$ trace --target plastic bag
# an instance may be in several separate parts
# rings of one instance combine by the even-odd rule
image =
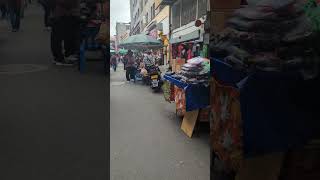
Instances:
[[[205,62],[205,58],[199,57],[194,57],[196,58],[189,59],[187,62],[191,64],[198,65],[202,63],[204,60]]]

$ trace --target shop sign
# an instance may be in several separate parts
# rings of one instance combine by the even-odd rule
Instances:
[[[183,35],[180,36],[176,38],[170,39],[170,43],[173,44],[181,42],[187,42],[185,41],[195,40],[200,38],[200,30],[195,30],[197,31],[194,31],[190,33]]]

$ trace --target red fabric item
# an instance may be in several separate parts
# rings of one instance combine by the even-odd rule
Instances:
[[[184,48],[182,44],[181,43],[178,47],[178,56],[181,57],[182,57],[182,51]]]
[[[187,52],[187,57],[188,61],[190,59],[192,59],[192,50],[190,48]]]

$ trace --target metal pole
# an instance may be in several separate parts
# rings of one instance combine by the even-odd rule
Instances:
[[[172,23],[171,25],[172,21],[171,16],[172,7],[170,4],[169,9],[169,33],[168,42],[171,38],[172,30]],[[167,61],[169,62],[169,66],[170,66],[171,58],[172,60],[171,56],[172,52],[171,53],[172,48],[170,43],[169,41],[167,49],[168,53],[167,52],[168,56],[168,60]]]

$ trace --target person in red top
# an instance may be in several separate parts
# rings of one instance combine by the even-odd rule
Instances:
[[[119,55],[117,54],[115,54],[111,56],[110,61],[111,65],[114,70],[115,73],[116,71],[117,65],[118,63]]]
[[[17,32],[20,28],[21,11],[22,7],[22,0],[8,0],[8,6],[10,18],[10,20],[12,28],[12,32]]]

